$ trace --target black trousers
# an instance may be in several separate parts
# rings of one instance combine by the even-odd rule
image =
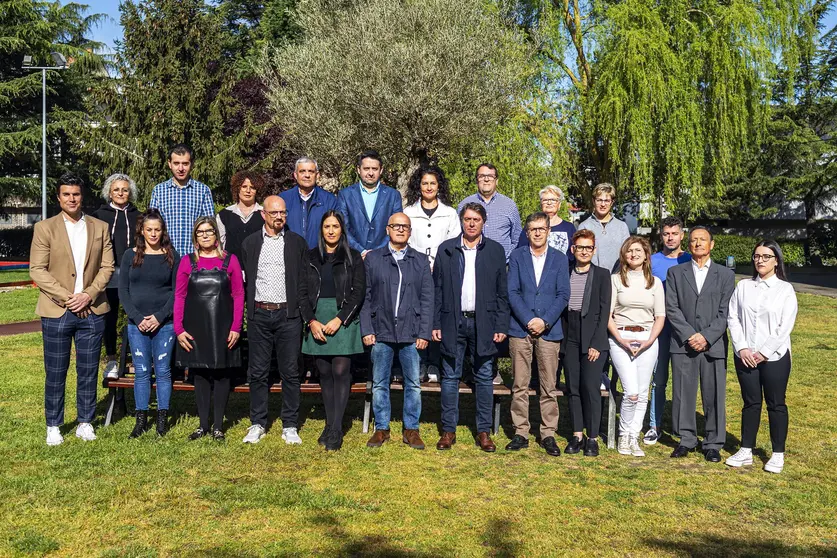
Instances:
[[[592,362],[588,358],[586,351],[582,352],[578,342],[566,341],[563,365],[567,389],[571,423],[573,432],[581,432],[585,427],[589,438],[598,438],[602,415],[601,375],[608,356],[607,351],[601,352],[597,360]]]
[[[106,288],[106,295],[110,310],[104,315],[104,332],[103,339],[105,350],[107,356],[117,355],[117,343],[118,339],[117,324],[119,312],[119,296],[117,288]]]
[[[785,397],[791,369],[790,350],[780,360],[772,362],[764,361],[755,368],[749,368],[735,355],[734,362],[743,398],[741,445],[746,448],[754,448],[760,423],[762,404],[762,394],[767,406],[771,441],[773,452],[784,453],[789,421]]]
[[[300,402],[300,387],[299,358],[302,336],[302,323],[300,317],[288,318],[286,309],[271,311],[257,308],[252,319],[248,324],[249,359],[248,378],[250,393],[250,415],[252,424],[266,427],[268,414],[269,376],[271,358],[275,352],[282,385],[282,403],[281,420],[284,428],[297,428]]]

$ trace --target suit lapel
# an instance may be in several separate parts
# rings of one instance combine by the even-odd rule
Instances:
[[[366,210],[366,206],[364,202],[362,190],[363,186],[360,182],[357,183],[357,189],[355,190],[357,198],[355,205],[360,207],[360,209],[366,218],[367,222],[371,224],[372,220],[370,216]],[[376,201],[376,207],[377,205],[377,200]],[[374,209],[373,214],[374,216]]]
[[[373,209],[373,214],[369,219],[370,224],[378,213],[379,209],[383,203],[383,199],[384,192],[381,184],[379,182],[378,188],[378,192],[376,198],[376,202]]]
[[[585,285],[582,306],[581,313],[582,317],[586,316],[589,310],[593,287],[593,283],[596,279],[595,266],[591,265]]]
[[[533,259],[530,251],[527,249],[524,258],[523,268],[536,291],[538,287],[536,280]],[[548,260],[547,263],[548,266]]]
[[[709,267],[705,281],[701,292],[705,292],[713,288],[718,276],[717,264],[711,263]]]
[[[94,226],[92,221],[85,215],[85,221],[87,237],[85,260],[84,261],[84,270],[86,270],[87,265],[91,258],[92,250],[94,239]]]
[[[694,292],[696,296],[700,296],[698,290],[694,273],[691,262],[688,265],[684,266],[683,271],[686,281],[690,286]]]
[[[57,219],[56,218],[55,226],[58,230],[56,232],[56,237],[59,238],[61,243],[65,249],[69,259],[69,261],[74,267],[74,257],[71,246],[69,236],[67,232],[63,217],[60,213]]]

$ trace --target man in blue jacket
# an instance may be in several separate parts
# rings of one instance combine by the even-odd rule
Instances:
[[[294,178],[297,185],[279,195],[286,203],[288,213],[286,224],[288,229],[304,238],[309,248],[315,248],[318,244],[321,223],[324,213],[337,207],[337,197],[316,185],[319,177],[318,163],[313,159],[304,157],[297,160],[295,164]]]
[[[402,211],[402,199],[398,191],[380,182],[382,171],[382,160],[377,151],[369,150],[360,154],[357,161],[357,172],[361,180],[340,191],[337,197],[337,209],[344,215],[350,248],[357,250],[365,258],[368,251],[387,246],[387,223],[391,216]]]
[[[484,452],[495,452],[496,447],[489,435],[492,418],[493,389],[492,358],[497,352],[496,344],[505,341],[509,328],[509,311],[505,252],[502,245],[484,236],[483,229],[486,219],[486,210],[480,203],[468,202],[460,210],[462,234],[441,244],[434,262],[435,306],[433,332],[433,341],[440,341],[443,364],[441,388],[442,434],[436,447],[440,450],[449,450],[456,441],[456,431],[459,415],[459,386],[466,350],[472,355],[477,413],[477,443]]]
[[[425,449],[419,434],[419,421],[421,410],[420,363],[417,350],[425,350],[431,335],[434,290],[428,257],[407,245],[411,232],[410,218],[401,212],[390,216],[387,227],[389,241],[386,246],[372,250],[365,257],[366,277],[366,295],[360,316],[360,326],[363,343],[371,348],[373,387],[373,410],[375,417],[375,432],[367,443],[367,447],[379,447],[390,439],[390,380],[393,358],[397,352],[402,368],[404,381],[403,430],[402,441],[414,449]]]
[[[563,335],[560,318],[569,300],[570,289],[567,256],[547,244],[550,229],[548,216],[542,212],[536,212],[527,217],[525,226],[528,244],[513,250],[510,257],[508,283],[511,318],[509,333],[509,345],[514,377],[512,395],[511,412],[515,434],[505,450],[516,451],[528,447],[529,424],[529,388],[533,352],[537,354],[538,373],[540,382],[541,444],[549,455],[560,456],[560,450],[555,439],[559,415],[557,399],[557,373],[560,345]]]

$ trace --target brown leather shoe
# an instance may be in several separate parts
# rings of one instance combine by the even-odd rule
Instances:
[[[367,447],[375,448],[376,447],[381,447],[384,443],[390,439],[390,430],[376,430],[371,437],[367,443]]]
[[[421,450],[425,449],[425,445],[421,438],[418,430],[405,429],[403,433],[402,441],[407,444],[413,449]]]
[[[451,450],[452,445],[456,443],[456,432],[443,432],[440,439],[436,445],[437,450]]]
[[[496,447],[494,443],[491,439],[488,432],[479,432],[477,438],[476,444],[479,446],[482,451],[487,452],[496,452]]]

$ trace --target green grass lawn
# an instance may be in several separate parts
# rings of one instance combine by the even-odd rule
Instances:
[[[740,471],[704,462],[699,453],[678,461],[667,458],[674,443],[667,437],[640,460],[605,450],[597,460],[578,456],[549,457],[535,445],[519,453],[483,454],[472,443],[473,408],[470,396],[464,396],[458,444],[448,453],[436,452],[438,395],[424,394],[421,433],[429,447],[421,453],[394,441],[377,450],[366,449],[361,427],[362,399],[353,396],[347,414],[353,420],[342,451],[328,455],[315,443],[324,422],[319,397],[303,397],[302,446],[284,446],[278,422],[258,446],[241,445],[248,424],[246,396],[233,395],[228,414],[228,442],[185,441],[197,422],[191,393],[176,394],[171,405],[179,414],[171,434],[160,440],[150,433],[138,440],[127,440],[133,421],[129,418],[97,431],[100,440],[86,444],[73,437],[74,387],[68,388],[65,445],[48,449],[44,442],[42,347],[39,333],[0,339],[0,453],[3,457],[0,494],[0,555],[145,556],[290,556],[303,555],[464,556],[602,555],[837,556],[837,423],[833,412],[837,319],[837,300],[800,294],[800,316],[794,336],[794,366],[788,395],[791,423],[785,472],[775,476],[760,469],[770,453],[766,412],[758,442],[756,465]],[[740,393],[733,372],[728,377],[728,435],[723,457],[736,450],[740,433]],[[496,438],[501,449],[508,440],[510,422],[507,403],[502,416],[505,433]],[[561,436],[569,434],[566,405],[562,402]],[[280,397],[271,396],[271,418],[279,415]],[[99,414],[103,414],[105,392],[100,392]]]
[[[0,284],[23,281],[29,281],[30,279],[28,270],[12,270],[10,271],[0,271]]]
[[[39,294],[39,289],[32,287],[27,287],[23,288],[12,288],[4,291],[0,291],[0,324],[31,321],[39,318],[35,314],[35,308]]]

